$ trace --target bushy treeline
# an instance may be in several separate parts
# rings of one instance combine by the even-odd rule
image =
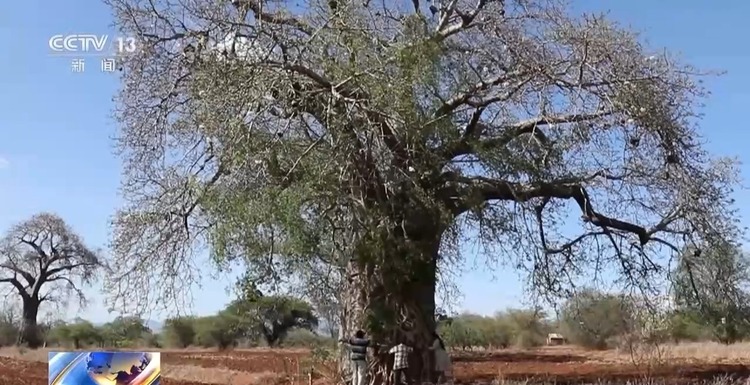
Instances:
[[[738,315],[716,318],[714,313],[704,314],[685,306],[675,310],[658,312],[649,311],[644,304],[622,296],[591,291],[583,291],[563,305],[555,317],[538,309],[509,309],[490,316],[463,313],[453,317],[443,317],[438,323],[438,330],[447,344],[454,349],[468,350],[477,348],[498,349],[512,347],[529,348],[545,344],[549,333],[561,333],[569,343],[596,349],[617,347],[632,341],[673,342],[715,340],[728,343],[750,338],[750,329],[745,322],[734,322]],[[178,348],[194,347],[219,348],[266,346],[320,346],[334,343],[332,338],[317,333],[318,319],[311,305],[299,299],[285,296],[260,296],[235,300],[215,315],[200,317],[189,316],[166,319],[160,331],[152,331],[145,321],[136,317],[121,317],[100,326],[80,318],[69,322],[41,323],[41,330],[47,345],[68,348],[107,347],[124,348],[137,347]],[[0,313],[0,345],[16,344],[19,334],[19,323],[13,313]]]
[[[314,345],[328,340],[314,333],[318,325],[318,320],[311,306],[306,302],[289,296],[258,296],[238,299],[230,303],[226,308],[214,315],[199,317],[186,316],[166,319],[160,331],[151,330],[146,321],[137,317],[121,317],[100,326],[79,318],[69,322],[60,321],[40,324],[39,328],[46,345],[72,348],[101,347],[128,348],[133,347],[184,348],[188,346],[226,348],[242,346]],[[12,345],[17,343],[20,329],[20,320],[11,312],[7,310],[5,316],[0,315],[0,345]]]
[[[561,333],[568,343],[590,348],[601,349],[619,347],[632,342],[649,342],[660,343],[667,342],[706,341],[710,340],[729,343],[750,339],[750,327],[736,314],[716,318],[713,313],[708,314],[686,307],[669,310],[656,310],[639,301],[613,294],[600,293],[593,291],[583,291],[563,305],[559,313],[554,318],[539,310],[510,309],[491,316],[484,316],[473,314],[462,314],[440,322],[439,331],[447,344],[456,349],[523,347],[532,347],[544,344],[549,333]]]

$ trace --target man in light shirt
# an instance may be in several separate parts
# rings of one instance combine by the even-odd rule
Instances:
[[[396,384],[411,384],[408,377],[409,361],[409,355],[413,352],[413,348],[402,342],[390,349],[389,354],[394,354],[394,361],[393,370]]]

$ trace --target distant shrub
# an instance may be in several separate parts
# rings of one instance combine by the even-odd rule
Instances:
[[[469,350],[477,347],[489,349],[506,348],[510,346],[527,347],[533,347],[543,345],[550,330],[549,322],[545,318],[545,314],[539,311],[530,310],[511,309],[491,317],[469,314],[463,314],[440,322],[438,326],[438,332],[449,347],[456,349]]]
[[[307,347],[314,348],[318,347],[335,346],[336,344],[335,340],[329,337],[317,334],[309,330],[305,329],[295,328],[289,332],[281,342],[281,346],[286,347]]]
[[[607,349],[609,343],[613,343],[618,336],[622,336],[632,331],[635,324],[634,312],[631,303],[619,296],[591,291],[584,291],[569,300],[563,307],[561,321],[565,335],[572,343],[589,348],[600,349]]]

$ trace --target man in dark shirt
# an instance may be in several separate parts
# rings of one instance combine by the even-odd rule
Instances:
[[[365,338],[365,332],[359,329],[355,334],[355,336],[346,340],[341,340],[350,346],[350,355],[352,375],[352,385],[366,385],[367,367],[367,348],[369,347],[370,343],[369,339]]]

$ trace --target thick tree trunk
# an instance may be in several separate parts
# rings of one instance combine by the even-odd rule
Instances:
[[[25,298],[23,302],[23,322],[20,335],[19,343],[24,344],[33,349],[41,347],[43,345],[43,341],[37,322],[40,301],[33,298]]]
[[[377,258],[373,259],[363,255],[354,256],[347,266],[348,281],[346,280],[342,303],[343,319],[339,335],[344,338],[351,337],[359,329],[364,330],[374,347],[375,356],[370,363],[370,384],[391,384],[390,377],[393,359],[388,353],[389,349],[402,341],[415,349],[410,358],[410,378],[412,382],[420,383],[429,381],[431,376],[432,360],[429,348],[435,328],[435,304],[436,268],[440,236],[436,234],[429,234],[419,247],[398,248],[381,263]],[[342,364],[345,371],[349,370],[348,361],[342,354]]]

